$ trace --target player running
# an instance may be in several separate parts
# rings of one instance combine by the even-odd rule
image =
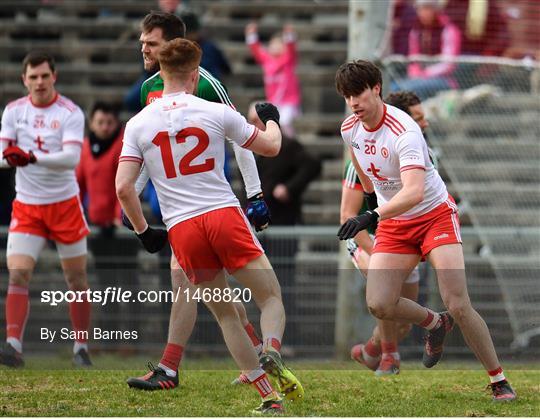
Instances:
[[[259,115],[267,127],[264,132],[249,124],[240,114],[223,104],[215,104],[196,97],[192,94],[198,82],[201,51],[197,45],[185,39],[174,39],[166,44],[158,53],[164,82],[163,98],[150,105],[127,123],[117,177],[117,193],[124,210],[147,251],[155,251],[167,244],[167,232],[150,228],[144,218],[135,188],[135,183],[143,160],[157,192],[168,234],[168,238],[176,258],[192,284],[200,288],[211,290],[214,297],[207,304],[220,324],[227,346],[243,373],[258,390],[263,400],[256,413],[279,413],[283,411],[282,400],[272,387],[261,367],[256,353],[232,303],[221,298],[228,287],[223,269],[231,273],[244,285],[252,290],[255,300],[261,311],[261,328],[264,340],[273,343],[260,358],[261,365],[270,364],[280,370],[282,363],[278,352],[285,325],[285,316],[279,284],[270,264],[252,231],[223,173],[224,157],[223,141],[227,137],[243,147],[269,156],[278,154],[280,146],[279,115],[274,105],[266,104],[259,107]]]
[[[488,372],[495,401],[514,400],[516,394],[506,379],[496,354],[486,323],[472,307],[467,291],[464,262],[456,204],[447,191],[444,183],[430,161],[427,146],[419,127],[409,115],[393,106],[385,104],[381,98],[382,78],[380,70],[371,62],[359,60],[343,64],[336,72],[336,89],[342,95],[353,114],[344,121],[341,128],[343,140],[350,148],[355,167],[366,190],[375,189],[379,206],[347,220],[339,229],[338,236],[342,241],[354,237],[357,233],[378,222],[374,246],[369,263],[366,298],[370,312],[379,319],[407,322],[416,324],[428,330],[422,364],[429,368],[433,367],[441,358],[445,338],[456,321],[460,327],[467,343]],[[448,312],[438,313],[400,296],[401,285],[423,256],[427,258],[436,271],[441,296]]]
[[[168,341],[161,359],[157,367],[151,367],[151,372],[143,376],[130,378],[127,382],[130,387],[147,390],[158,390],[178,387],[178,370],[184,350],[195,324],[197,313],[197,301],[180,298],[172,304],[169,326]],[[149,71],[157,71],[154,75],[145,81],[141,89],[141,103],[144,107],[162,96],[164,85],[160,70],[157,54],[166,42],[178,38],[184,38],[185,28],[180,18],[173,14],[158,12],[152,12],[143,19],[140,39],[145,69]],[[251,151],[244,149],[233,142],[233,150],[245,184],[248,201],[247,216],[258,231],[267,228],[270,219],[268,210],[262,196],[261,186],[254,157]],[[223,85],[203,68],[199,67],[200,75],[196,90],[196,96],[214,102],[223,103],[234,108]],[[249,322],[244,306],[237,302],[236,308],[246,331],[250,337],[253,345],[260,354],[264,346],[268,348],[272,342],[262,342],[256,334],[253,325]],[[290,401],[303,395],[302,387],[292,373],[285,368],[280,372],[288,377],[287,383],[282,382],[280,389]],[[173,254],[171,261],[171,270],[173,289],[175,296],[178,287],[191,287]],[[147,171],[143,170],[136,183],[137,194],[143,191],[148,179]]]
[[[351,350],[351,358],[373,370],[378,376],[399,373],[400,359],[398,348],[398,343],[407,336],[413,326],[409,323],[399,323],[377,319],[377,324],[370,339],[364,344],[356,344]],[[342,185],[342,196],[340,214],[341,223],[367,210],[373,210],[377,208],[377,200],[375,192],[365,193],[351,161],[346,164]],[[347,240],[347,246],[353,263],[367,278],[367,270],[373,245],[373,240],[371,236],[375,231],[374,226],[370,226],[367,230],[362,230],[353,238]],[[412,117],[425,135],[425,130],[429,125],[422,108],[421,102],[415,93],[408,91],[390,93],[386,98],[385,102],[402,110]],[[402,285],[401,296],[417,302],[418,297],[420,274],[417,266]],[[429,149],[431,162],[437,167],[434,153]]]
[[[6,317],[7,341],[0,349],[0,364],[16,367],[24,366],[22,343],[24,331],[29,312],[28,286],[40,253],[49,239],[55,241],[67,285],[71,291],[86,291],[88,287],[86,272],[87,236],[89,231],[79,199],[79,190],[75,175],[75,168],[79,161],[84,135],[84,115],[80,108],[67,98],[57,93],[55,86],[57,76],[54,59],[46,53],[30,52],[23,60],[23,83],[30,94],[8,104],[2,116],[2,125],[0,133],[0,146],[3,158],[1,165],[16,167],[16,191],[7,243],[7,264],[9,272],[9,283],[6,301]],[[68,303],[73,330],[77,337],[73,349],[73,365],[86,367],[92,365],[88,353],[87,339],[90,320],[90,302],[86,300]]]

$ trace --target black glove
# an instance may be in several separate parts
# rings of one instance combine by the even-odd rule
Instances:
[[[280,117],[278,109],[272,104],[267,102],[262,103],[256,103],[255,108],[257,113],[262,122],[266,125],[269,120],[276,122],[279,126],[279,121]]]
[[[246,211],[246,216],[257,232],[261,231],[267,228],[271,220],[269,208],[268,207],[264,200],[263,194],[260,193],[248,199]]]
[[[144,232],[140,234],[136,234],[139,239],[142,243],[145,249],[150,253],[155,253],[161,250],[168,242],[168,235],[166,230],[162,229],[154,229],[149,226]]]
[[[379,215],[377,212],[371,211],[369,210],[357,216],[349,218],[340,228],[337,235],[340,240],[344,240],[355,237],[359,232],[367,228],[371,225],[377,222]]]
[[[378,206],[377,197],[375,192],[369,193],[364,192],[364,198],[366,202],[368,210],[374,211]]]
[[[123,210],[122,208],[121,213],[121,221],[123,225],[127,228],[132,231],[134,231],[134,228],[131,222]]]

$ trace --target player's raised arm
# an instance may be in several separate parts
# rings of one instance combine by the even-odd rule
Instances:
[[[242,146],[258,154],[268,157],[274,157],[280,152],[282,138],[279,123],[279,113],[276,107],[269,103],[256,104],[257,114],[266,127],[265,131],[260,130],[246,121],[244,117],[237,112],[225,107],[224,121],[225,135]]]

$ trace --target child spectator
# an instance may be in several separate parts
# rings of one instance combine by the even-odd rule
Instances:
[[[291,25],[285,25],[282,32],[272,36],[267,48],[263,47],[259,39],[257,24],[251,23],[246,26],[245,33],[246,41],[256,62],[261,66],[263,71],[266,100],[278,107],[280,114],[280,123],[283,133],[289,137],[295,137],[293,121],[300,114],[301,96],[300,86],[296,73],[297,60],[296,41],[296,35]]]

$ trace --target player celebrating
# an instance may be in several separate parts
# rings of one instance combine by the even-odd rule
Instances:
[[[488,372],[494,401],[515,400],[516,394],[505,378],[494,348],[486,323],[473,308],[467,293],[464,261],[456,206],[441,178],[430,161],[426,143],[418,126],[411,117],[404,112],[383,102],[381,97],[382,77],[380,70],[371,62],[360,60],[343,64],[336,73],[336,88],[354,114],[341,125],[342,138],[350,148],[355,167],[366,190],[375,189],[379,206],[347,220],[339,229],[338,236],[342,241],[350,238],[378,221],[374,247],[369,263],[366,298],[370,312],[377,318],[417,324],[428,331],[423,359],[424,366],[431,368],[441,359],[445,337],[453,327],[454,319],[460,327],[467,343]],[[436,271],[441,296],[449,312],[437,313],[399,295],[402,283],[422,258],[427,258]]]
[[[377,319],[377,325],[367,343],[355,345],[351,350],[351,358],[375,371],[376,375],[398,374],[400,360],[397,343],[406,337],[411,329],[411,323],[399,323]],[[373,210],[377,208],[376,193],[364,194],[361,183],[350,160],[346,166],[343,180],[340,219],[342,223],[366,210]],[[424,131],[429,125],[421,105],[421,101],[413,91],[401,91],[390,94],[386,97],[385,102],[402,110],[411,116],[425,135]],[[347,247],[350,253],[354,265],[366,276],[373,245],[373,239],[369,236],[375,232],[372,226],[370,229],[361,231],[353,238],[347,240]],[[420,274],[417,266],[402,285],[401,296],[417,302],[418,297]],[[429,148],[431,162],[436,166],[435,156]],[[366,197],[364,205],[361,204]]]
[[[195,300],[186,300],[182,298],[172,303],[169,325],[168,341],[161,359],[157,367],[143,377],[134,377],[127,380],[130,387],[148,390],[158,390],[178,387],[178,369],[184,349],[194,327],[197,315],[197,304]],[[151,12],[143,19],[140,40],[145,70],[156,73],[143,83],[141,90],[141,105],[144,107],[162,96],[164,85],[157,56],[166,41],[185,37],[185,27],[181,19],[174,14],[159,12]],[[246,192],[248,199],[248,217],[258,231],[266,228],[269,222],[269,213],[263,198],[256,164],[252,153],[233,143],[233,150],[246,187]],[[227,104],[232,107],[232,104],[223,85],[200,66],[200,76],[196,91],[197,96],[210,101]],[[178,287],[191,287],[173,254],[171,261],[171,270],[173,289],[175,296]],[[254,328],[247,318],[246,310],[239,302],[236,306],[243,324],[251,339],[254,346],[260,351],[262,347],[262,343],[256,334]],[[138,193],[142,192],[148,180],[148,173],[144,168],[137,181],[136,188]],[[289,398],[294,394],[288,393]],[[165,387],[162,383],[168,383]]]
[[[74,170],[79,161],[84,134],[84,115],[78,106],[55,90],[56,73],[54,59],[48,54],[31,52],[24,58],[22,80],[30,94],[8,104],[2,116],[2,125],[0,137],[3,158],[9,166],[16,167],[16,198],[13,204],[12,220],[9,229],[7,248],[7,262],[9,273],[9,284],[6,302],[7,341],[0,349],[0,363],[13,367],[23,366],[22,345],[24,329],[29,312],[28,285],[40,253],[48,239],[55,241],[66,281],[71,291],[84,291],[88,289],[86,270],[87,236],[89,232],[79,199],[79,191]],[[78,366],[91,366],[86,339],[90,320],[90,302],[86,301],[73,302],[69,305],[72,324],[78,338],[75,342],[73,363]]]
[[[266,131],[260,131],[228,106],[205,101],[192,95],[199,78],[198,66],[202,52],[196,44],[184,39],[174,39],[166,44],[158,54],[164,83],[163,98],[151,104],[128,122],[117,177],[117,193],[123,208],[147,251],[156,251],[168,242],[165,231],[151,229],[144,218],[134,185],[143,160],[157,192],[172,249],[180,265],[191,282],[198,287],[211,290],[214,297],[207,304],[220,324],[228,348],[243,373],[258,390],[263,400],[257,411],[263,413],[279,413],[283,410],[282,401],[273,389],[260,365],[256,353],[232,303],[223,298],[228,287],[223,270],[233,273],[240,282],[252,290],[255,300],[261,311],[261,328],[265,342],[272,342],[272,346],[266,348],[260,362],[281,370],[282,362],[278,352],[285,325],[285,316],[279,284],[270,264],[242,212],[238,202],[223,174],[224,156],[223,140],[227,137],[244,147],[265,155],[277,155],[282,138],[278,125],[279,115],[274,105],[266,104],[259,107],[259,115],[266,126]]]

